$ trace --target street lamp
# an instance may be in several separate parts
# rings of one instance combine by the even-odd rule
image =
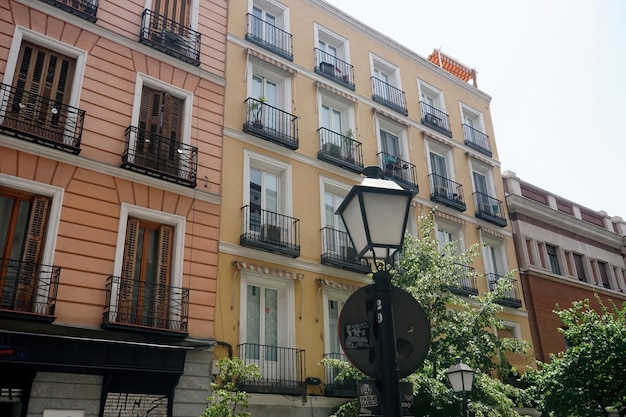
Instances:
[[[470,367],[463,363],[459,357],[456,364],[451,365],[446,374],[451,384],[453,391],[457,393],[461,393],[463,398],[463,417],[466,417],[468,412],[467,407],[467,396],[472,390],[474,372]]]
[[[382,399],[382,412],[384,417],[401,417],[402,411],[399,384],[399,375],[396,348],[396,341],[391,294],[392,290],[390,269],[393,255],[402,248],[403,240],[413,193],[402,188],[393,181],[383,179],[380,167],[372,166],[364,169],[365,178],[361,184],[353,187],[338,209],[336,213],[341,216],[358,257],[373,260],[377,270],[373,275],[376,302],[375,307],[375,325],[378,330],[377,345],[376,347],[379,379],[381,383]]]

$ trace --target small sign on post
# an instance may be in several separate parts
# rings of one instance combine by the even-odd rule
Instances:
[[[361,323],[349,324],[344,325],[344,343],[343,345],[345,349],[370,349],[369,332],[369,325],[366,321]]]
[[[382,416],[382,393],[378,388],[375,380],[363,380],[357,382],[357,391],[359,403],[358,417],[371,417]],[[402,411],[402,417],[414,417],[412,410],[413,406],[413,388],[411,383],[405,382],[400,382],[400,388]]]

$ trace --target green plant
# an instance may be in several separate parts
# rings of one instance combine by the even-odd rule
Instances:
[[[257,364],[246,365],[242,359],[238,358],[222,358],[217,361],[218,373],[216,381],[211,383],[212,393],[208,400],[208,406],[200,417],[249,417],[251,414],[245,411],[248,407],[248,402],[250,395],[244,391],[238,389],[238,383],[244,381],[261,377]]]
[[[255,123],[261,123],[262,117],[263,108],[263,104],[266,103],[267,100],[265,96],[260,96],[255,100],[250,100],[248,107],[250,111],[253,114]]]

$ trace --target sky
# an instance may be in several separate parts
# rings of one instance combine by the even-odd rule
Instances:
[[[387,0],[383,2],[371,0],[326,0],[331,4],[369,26],[402,44],[423,57],[427,56],[436,48],[478,71],[478,88],[492,97],[491,110],[497,147],[502,171],[511,171],[523,180],[582,206],[626,219],[626,0]]]

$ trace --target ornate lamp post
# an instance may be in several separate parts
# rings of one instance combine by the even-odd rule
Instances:
[[[467,396],[472,390],[474,371],[467,365],[461,362],[459,357],[456,364],[451,365],[446,373],[454,392],[462,394],[463,400],[463,417],[468,416],[467,403]]]
[[[383,179],[381,168],[374,166],[363,169],[366,177],[360,185],[354,186],[337,210],[342,219],[359,258],[372,259],[378,271],[373,274],[376,304],[376,323],[378,330],[377,355],[379,379],[382,386],[382,408],[384,417],[398,417],[402,415],[396,347],[396,341],[391,294],[392,290],[390,269],[393,255],[402,248],[403,240],[408,217],[409,208],[413,193],[402,188],[393,181]]]

